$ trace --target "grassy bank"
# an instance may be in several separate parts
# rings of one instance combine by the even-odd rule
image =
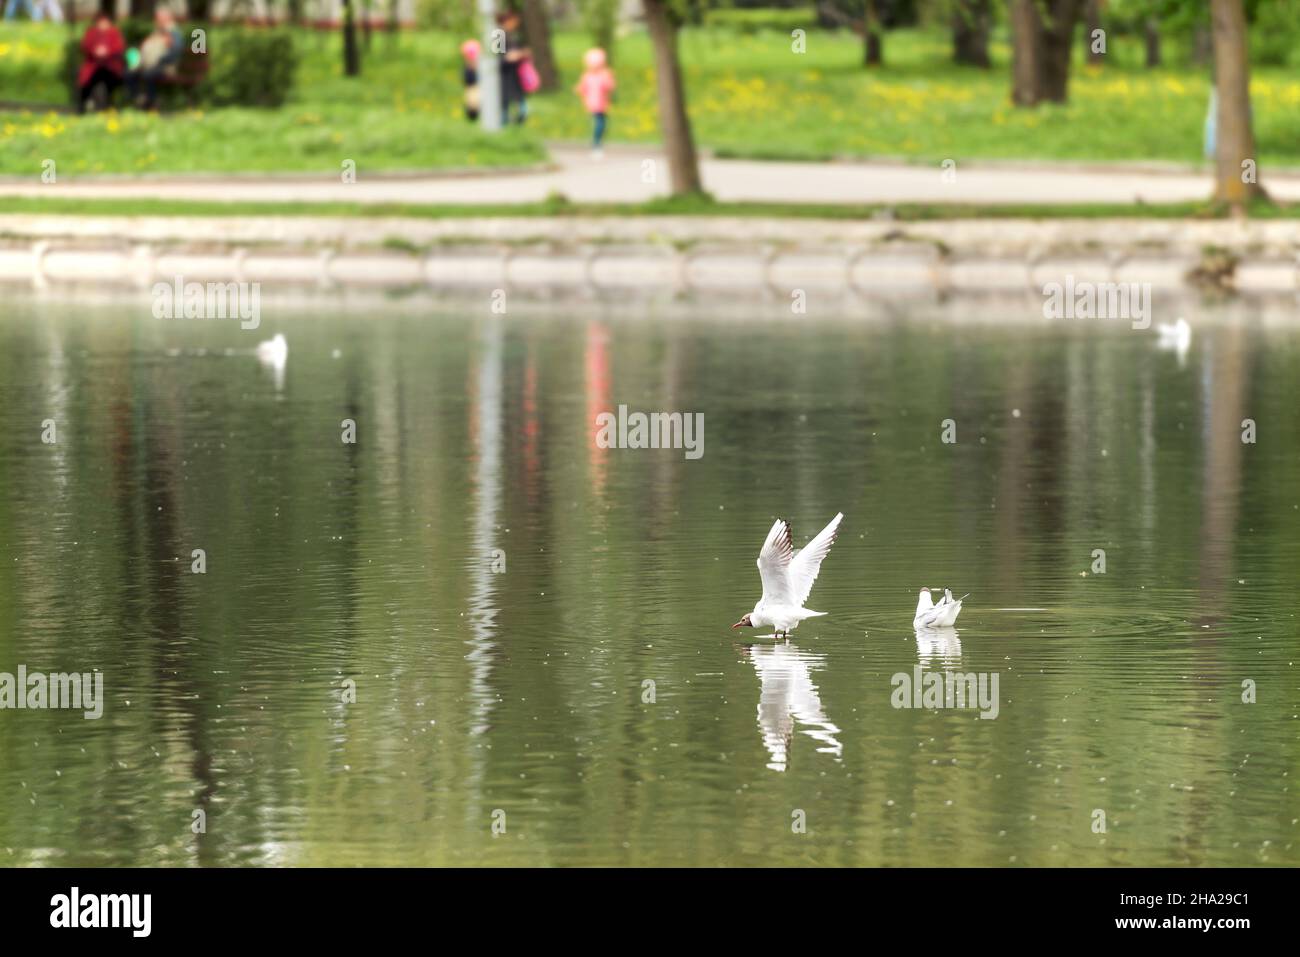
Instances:
[[[520,166],[544,162],[547,154],[537,138],[514,128],[494,137],[463,121],[434,116],[412,116],[389,109],[368,110],[363,118],[356,108],[328,104],[293,106],[277,111],[238,108],[159,115],[130,110],[79,117],[46,113],[0,115],[0,174],[40,176],[44,159],[53,158],[60,175],[225,172],[342,172],[345,160],[353,159],[359,176],[368,170],[437,169]]]
[[[1004,41],[993,44],[995,66],[990,72],[952,66],[944,34],[902,30],[886,36],[886,67],[863,70],[859,38],[845,32],[810,33],[805,54],[792,53],[788,35],[703,28],[685,30],[680,43],[697,139],[723,155],[767,158],[898,157],[926,161],[996,158],[1199,162],[1209,88],[1206,70],[1185,67],[1172,43],[1166,50],[1171,66],[1151,71],[1141,66],[1137,41],[1114,39],[1104,67],[1075,66],[1069,105],[1017,111],[1008,104],[1009,52]],[[533,98],[528,127],[486,139],[461,119],[457,37],[425,31],[374,37],[360,80],[341,77],[338,35],[301,30],[299,84],[289,104],[279,111],[219,110],[146,118],[133,113],[87,120],[36,113],[0,113],[0,173],[34,175],[45,158],[56,158],[62,171],[115,173],[247,170],[332,171],[350,157],[363,169],[504,166],[537,161],[543,139],[581,140],[588,134],[588,119],[571,92],[588,39],[582,33],[562,32],[556,38],[557,57],[565,74],[563,91]],[[66,98],[55,77],[65,26],[0,23],[0,86],[6,99],[51,103]],[[1256,68],[1252,74],[1252,95],[1261,166],[1300,165],[1300,73],[1282,68]],[[634,34],[619,42],[615,65],[620,86],[611,115],[610,140],[644,142],[658,139],[651,51],[644,35]]]

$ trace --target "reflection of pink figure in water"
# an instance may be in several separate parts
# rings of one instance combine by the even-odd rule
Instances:
[[[603,493],[605,486],[608,450],[600,447],[596,440],[596,417],[611,410],[608,350],[608,332],[604,323],[592,321],[587,324],[584,352],[586,419],[592,487],[597,494]]]
[[[524,446],[523,451],[524,487],[528,501],[534,503],[538,500],[538,491],[541,479],[541,465],[539,447],[541,428],[538,411],[537,392],[537,372],[535,355],[531,343],[525,364],[522,401]]]

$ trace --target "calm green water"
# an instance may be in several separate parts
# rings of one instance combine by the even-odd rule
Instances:
[[[917,314],[893,322],[618,318],[618,310],[502,319],[378,309],[267,315],[257,333],[223,322],[154,320],[145,304],[82,306],[8,303],[0,323],[0,671],[103,671],[107,703],[98,722],[71,711],[0,710],[0,864],[1204,865],[1300,864],[1300,688],[1295,590],[1300,571],[1300,334],[1238,317],[1199,331],[1184,362],[1123,325],[951,323]],[[774,516],[788,517],[800,546],[839,509],[847,518],[808,603],[829,615],[806,623],[788,645],[729,629],[761,592],[754,559]],[[623,402],[633,410],[704,412],[704,453],[597,448],[593,418]],[[893,708],[891,676],[917,667],[999,675],[999,714]],[[910,621],[921,584],[972,593],[954,634],[915,635]],[[249,353],[253,344],[279,330],[291,349],[281,382]],[[1254,418],[1259,441],[1243,445],[1240,421]],[[191,573],[192,549],[206,550],[207,574]],[[957,444],[939,442],[945,418],[956,420]],[[357,444],[340,441],[344,418],[357,422]],[[46,418],[57,422],[57,443],[39,441]],[[1256,682],[1257,703],[1242,703],[1243,680]],[[1106,550],[1106,574],[1093,574],[1094,549]]]

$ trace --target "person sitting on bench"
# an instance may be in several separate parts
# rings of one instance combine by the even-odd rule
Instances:
[[[108,106],[113,92],[121,83],[125,67],[123,57],[125,46],[124,40],[108,13],[100,12],[94,19],[81,40],[83,59],[77,78],[79,93],[78,106],[80,112],[85,112],[89,100],[97,110]]]
[[[127,84],[131,99],[140,109],[154,109],[156,101],[158,83],[162,78],[173,75],[183,52],[183,38],[172,13],[164,7],[159,7],[155,14],[155,30],[141,43],[139,66],[127,73]]]

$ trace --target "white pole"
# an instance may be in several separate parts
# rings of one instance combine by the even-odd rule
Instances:
[[[477,6],[480,15],[482,38],[477,70],[480,106],[480,122],[483,129],[489,131],[499,131],[502,125],[501,90],[499,59],[495,46],[495,37],[499,35],[495,19],[495,0],[478,0]]]

